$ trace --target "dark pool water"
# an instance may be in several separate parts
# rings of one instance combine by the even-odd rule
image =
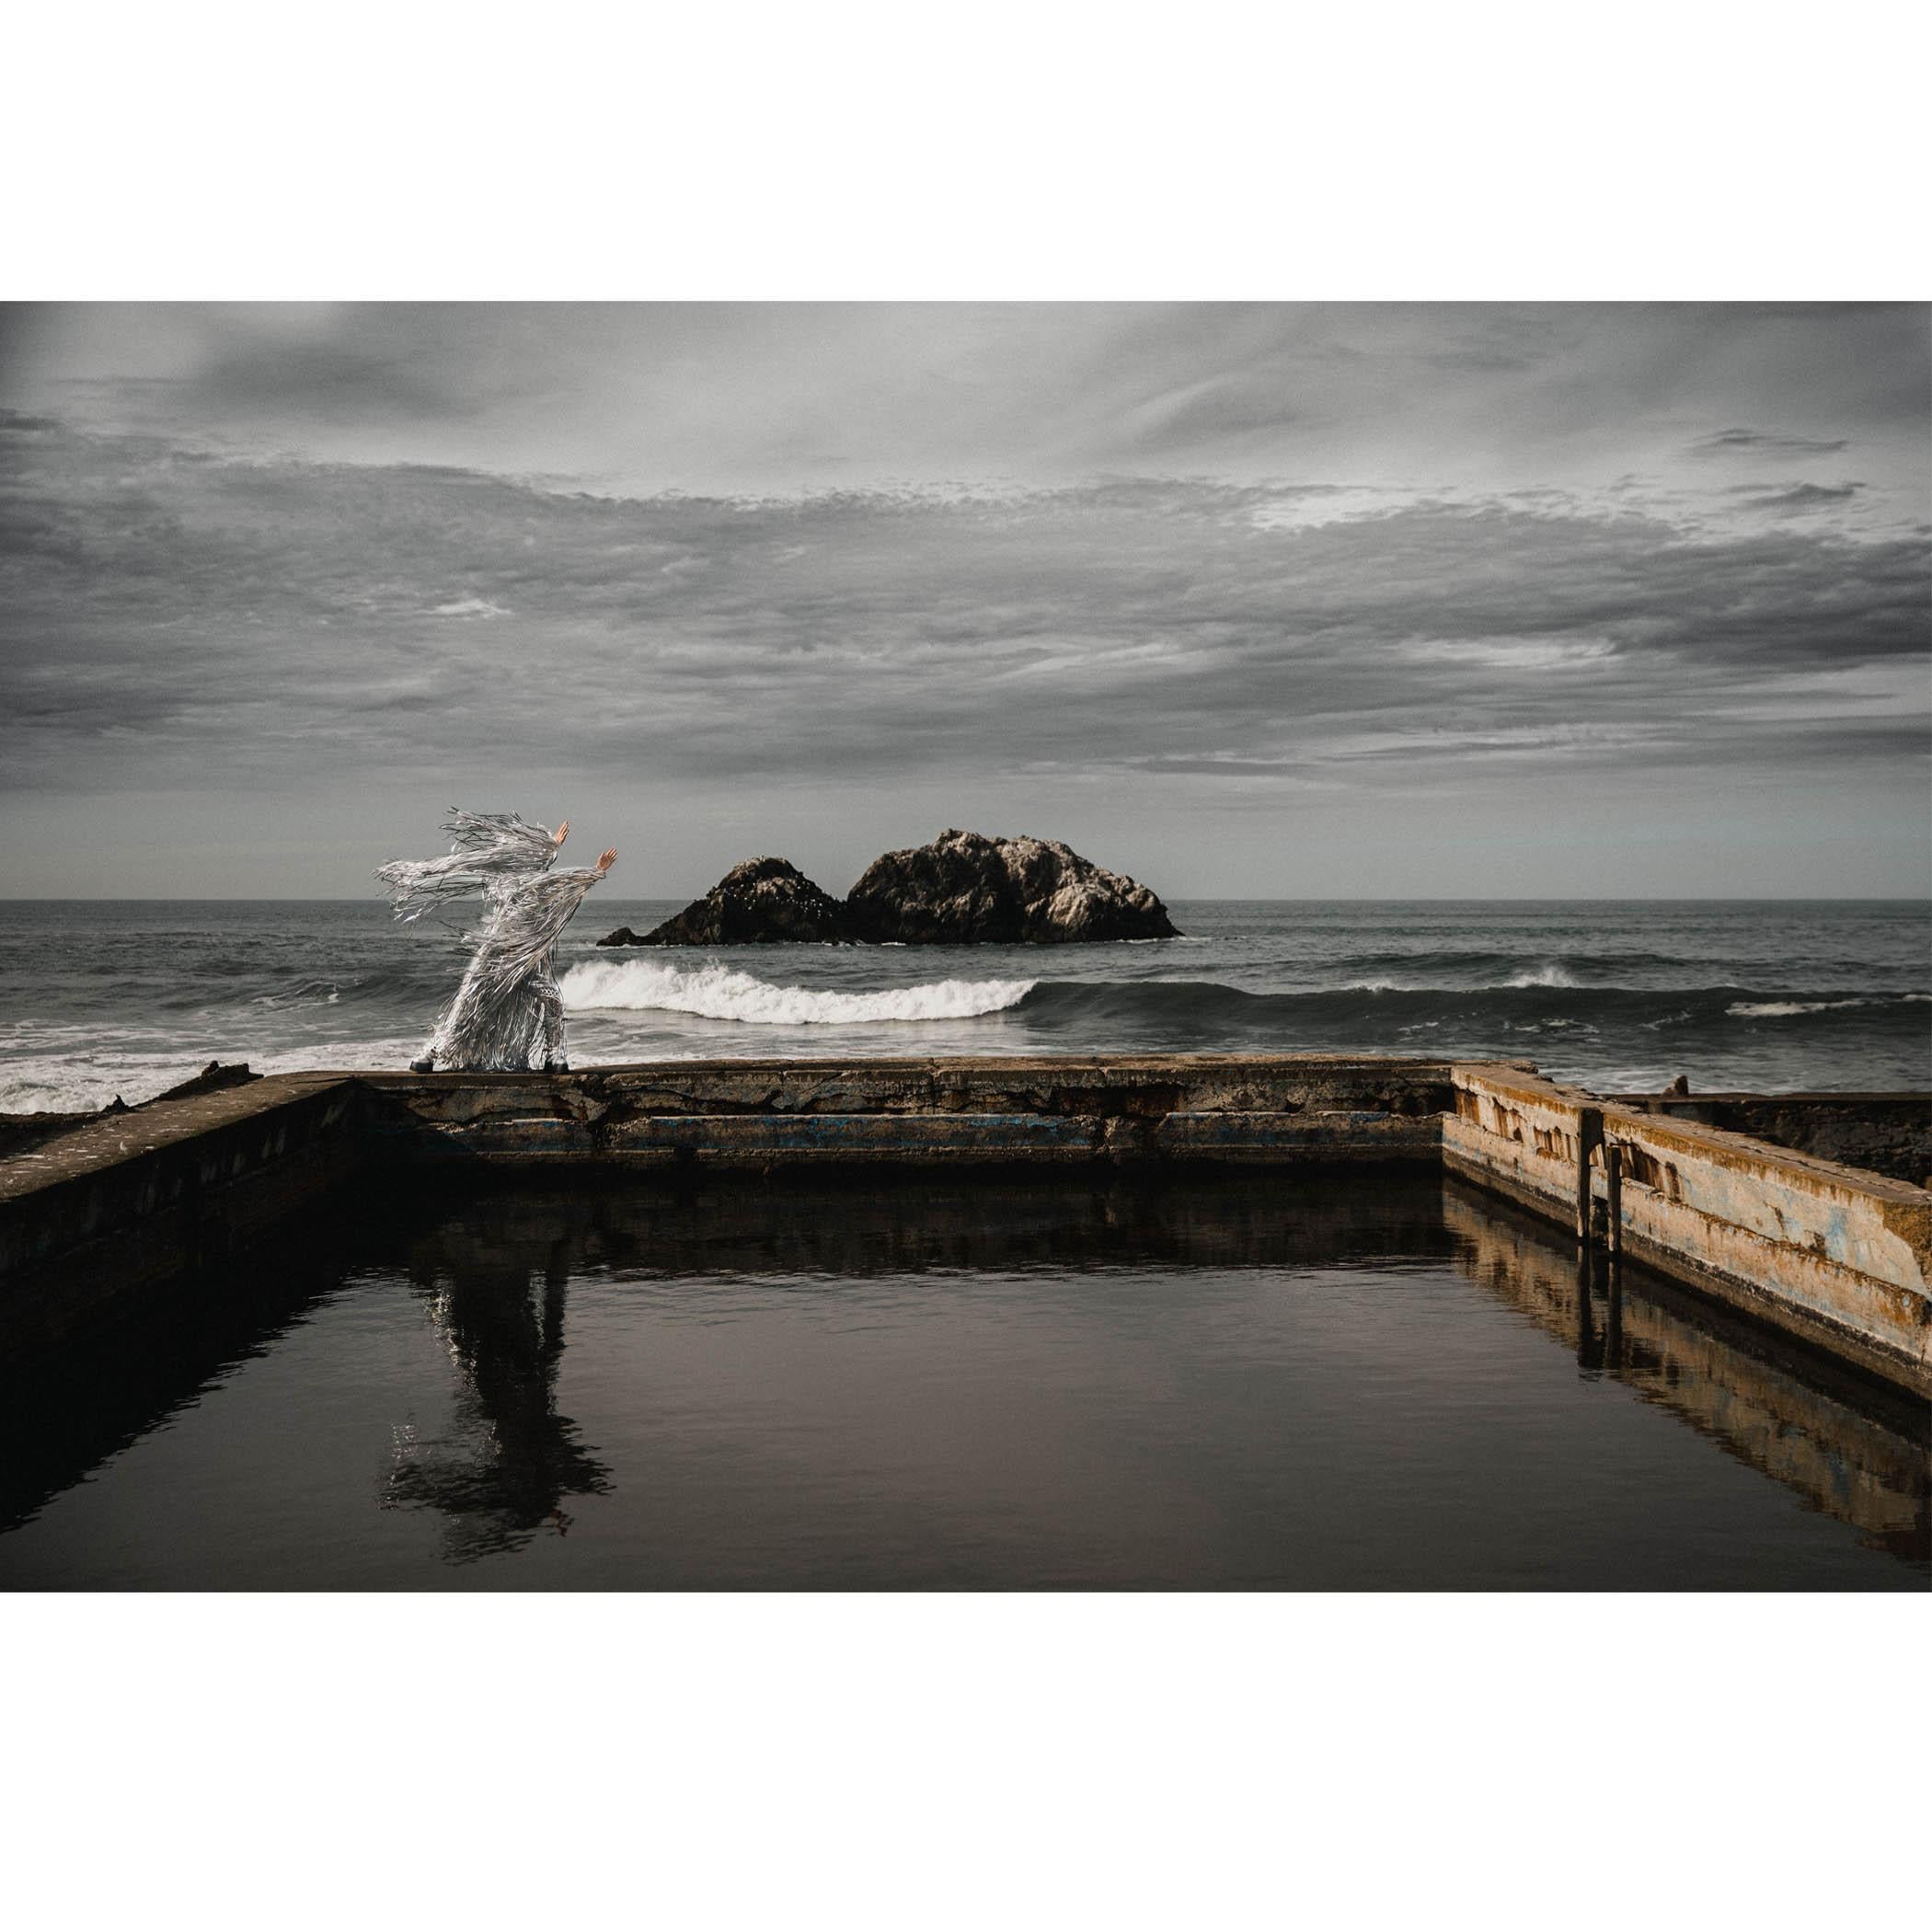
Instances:
[[[1645,1271],[1582,1268],[1558,1235],[1430,1170],[1136,1184],[907,1184],[881,1191],[731,1184],[681,1196],[630,1188],[349,1203],[112,1351],[81,1351],[6,1392],[0,1432],[0,1584],[17,1589],[686,1589],[690,1588],[1920,1589],[1932,1580],[1932,1469],[1925,1412],[1862,1388]]]

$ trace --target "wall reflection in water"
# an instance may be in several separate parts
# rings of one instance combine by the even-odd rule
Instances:
[[[1297,1586],[1482,1587],[1506,1576],[1553,1587],[1675,1587],[1712,1523],[1749,1522],[1698,1574],[1839,1581],[1835,1547],[1792,1537],[1757,1513],[1726,1516],[1733,1476],[1679,1425],[1915,1570],[1932,1564],[1932,1429],[1926,1414],[1644,1270],[1579,1259],[1568,1236],[1423,1167],[1324,1176],[909,1177],[890,1186],[748,1180],[408,1191],[324,1218],[154,1307],[153,1318],[0,1386],[0,1586],[91,1587],[158,1576],[169,1587],[281,1587],[289,1572],[360,1588],[541,1580],[580,1587],[878,1586],[1202,1584],[1298,1577]],[[1570,1482],[1524,1468],[1538,1428],[1597,1467],[1616,1519],[1576,1535]],[[121,1562],[92,1532],[143,1548],[160,1522],[184,1554]],[[1626,1388],[1670,1421],[1635,1442]],[[477,1559],[529,1547],[532,1562],[503,1571]]]
[[[448,1555],[460,1561],[569,1526],[569,1499],[609,1491],[615,1478],[555,1405],[568,1282],[573,1275],[914,1274],[931,1269],[1318,1266],[1344,1258],[1441,1256],[1567,1348],[1583,1374],[1614,1378],[1828,1514],[1855,1526],[1867,1545],[1920,1563],[1932,1560],[1932,1445],[1924,1409],[1839,1374],[1829,1364],[1645,1270],[1580,1254],[1566,1236],[1455,1181],[1393,1170],[1373,1186],[1280,1188],[1250,1176],[1166,1186],[975,1181],[875,1190],[713,1184],[701,1190],[517,1191],[470,1201],[414,1238],[409,1274],[443,1331],[465,1383],[454,1432],[431,1443],[400,1430],[385,1498],[390,1506],[431,1505],[449,1515]]]
[[[1613,1264],[1600,1249],[1584,1254],[1538,1224],[1455,1181],[1443,1182],[1443,1213],[1460,1265],[1483,1289],[1524,1314],[1572,1351],[1580,1370],[1616,1379],[1824,1512],[1856,1527],[1868,1545],[1918,1562],[1932,1560],[1932,1447],[1924,1407],[1857,1384],[1829,1364],[1641,1268]]]
[[[515,1189],[410,1209],[406,1270],[460,1374],[453,1421],[425,1437],[412,1422],[397,1422],[381,1502],[386,1509],[431,1508],[445,1514],[445,1557],[458,1564],[520,1547],[540,1534],[569,1535],[570,1499],[611,1493],[617,1478],[556,1402],[572,1276],[906,1275],[936,1269],[1096,1268],[1124,1265],[1323,1265],[1339,1254],[1441,1255],[1444,1243],[1432,1179],[1409,1170],[1382,1188],[1282,1191],[1248,1179],[1163,1189],[1128,1182],[1091,1187],[1044,1178],[889,1186],[765,1187],[742,1179],[699,1188]]]

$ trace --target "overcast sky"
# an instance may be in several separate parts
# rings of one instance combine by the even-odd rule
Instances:
[[[1926,893],[1932,882],[1932,349],[1925,306],[763,305],[17,306],[0,311],[1,895],[361,895],[381,859],[431,849],[446,803],[574,819],[585,858],[615,842],[623,896],[688,897],[742,857],[779,852],[840,892],[875,854],[958,826],[1056,835],[1169,896]]]

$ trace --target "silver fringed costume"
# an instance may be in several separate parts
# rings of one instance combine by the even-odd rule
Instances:
[[[501,891],[481,929],[470,936],[475,950],[455,997],[427,1044],[424,1059],[451,1070],[528,1070],[533,1049],[540,1046],[546,1068],[567,1066],[563,1003],[549,964],[554,947],[590,889],[605,876],[599,868],[567,868],[511,884]]]
[[[379,868],[375,875],[389,891],[396,919],[406,924],[438,906],[483,894],[493,905],[510,887],[550,868],[559,846],[556,834],[512,813],[477,813],[452,808],[442,827],[453,839],[449,855],[426,861],[396,861]]]
[[[604,875],[597,868],[550,873],[562,837],[513,813],[478,813],[452,808],[443,823],[452,841],[451,852],[439,859],[386,863],[375,875],[388,890],[396,919],[406,924],[437,907],[480,895],[486,903],[482,925],[464,937],[473,954],[455,999],[439,1021],[414,1069],[425,1072],[437,1064],[453,1070],[528,1070],[532,1051],[540,1047],[546,1067],[567,1065],[561,996],[550,967],[551,950],[590,886]]]

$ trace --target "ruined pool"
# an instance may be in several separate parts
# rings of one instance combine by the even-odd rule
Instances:
[[[1865,1385],[1640,1268],[1582,1260],[1561,1235],[1429,1167],[1084,1182],[919,1178],[864,1188],[794,1181],[490,1189],[372,1201],[288,1233],[140,1329],[66,1354],[0,1394],[0,1587],[43,1589],[1923,1589],[1932,1577],[1932,1436],[1924,1407]]]

